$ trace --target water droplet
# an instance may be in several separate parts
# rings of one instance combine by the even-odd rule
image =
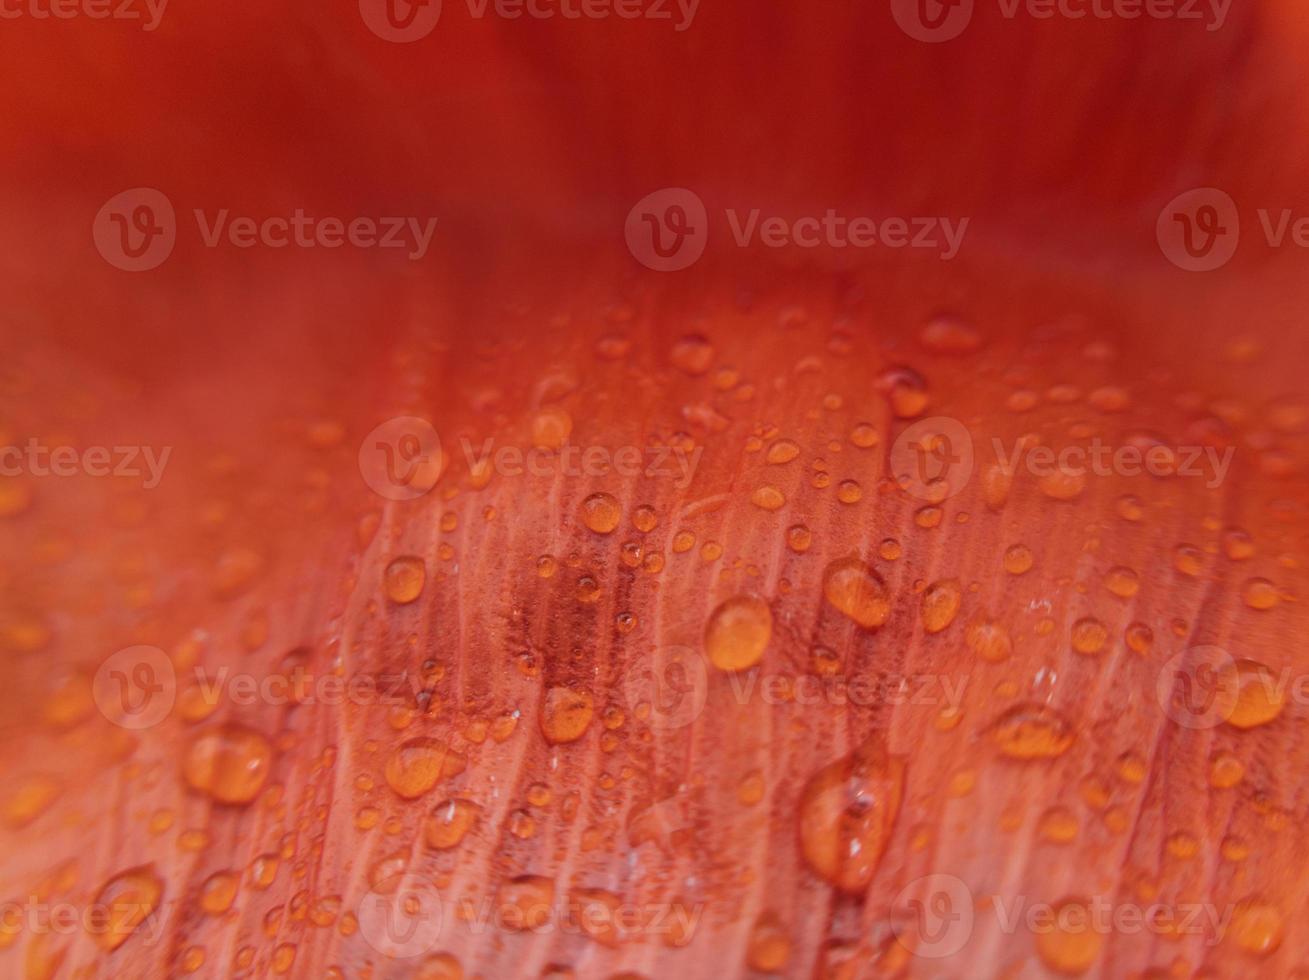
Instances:
[[[760,661],[770,641],[772,632],[772,615],[767,603],[755,596],[737,596],[724,601],[711,614],[706,626],[704,644],[710,660],[719,670],[731,672],[749,669]]]
[[[927,408],[928,400],[925,381],[918,373],[907,367],[895,365],[879,374],[875,382],[876,389],[887,397],[892,413],[898,418],[904,419],[918,416]]]
[[[1072,743],[1073,735],[1067,721],[1053,708],[1036,704],[1021,704],[1011,708],[1002,714],[992,727],[992,737],[1003,754],[1012,758],[1025,760],[1057,757],[1065,752]]]
[[[532,433],[531,438],[534,447],[554,450],[562,447],[567,443],[573,429],[573,421],[569,413],[559,406],[548,406],[537,412],[532,419],[531,428]]]
[[[675,367],[692,376],[698,376],[707,372],[714,358],[714,348],[704,336],[699,334],[688,334],[679,339],[672,348],[670,359]]]
[[[738,799],[743,805],[751,806],[757,803],[763,798],[766,786],[762,773],[757,770],[753,770],[744,777],[739,784],[737,790]]]
[[[1086,471],[1057,467],[1043,474],[1038,480],[1038,487],[1047,497],[1059,501],[1071,501],[1080,496],[1086,487],[1087,479]]]
[[[787,544],[792,551],[798,554],[806,552],[812,544],[812,534],[807,526],[800,524],[791,526],[787,530]]]
[[[386,762],[384,773],[387,783],[397,795],[405,799],[415,799],[430,791],[440,780],[454,776],[465,771],[466,759],[442,742],[432,738],[420,737],[407,740],[396,747]]]
[[[1265,956],[1277,951],[1283,938],[1283,916],[1277,908],[1270,904],[1254,898],[1247,898],[1237,904],[1233,916],[1230,936],[1240,948],[1255,955]]]
[[[1074,651],[1084,655],[1092,655],[1100,653],[1104,648],[1108,638],[1108,629],[1101,621],[1093,617],[1084,617],[1074,623],[1071,632],[1071,644]]]
[[[639,532],[648,533],[656,528],[658,521],[658,515],[654,508],[647,505],[641,505],[636,508],[632,516],[632,524]]]
[[[765,484],[755,489],[751,497],[751,502],[756,506],[768,511],[776,511],[785,505],[786,499],[781,490],[775,486]]]
[[[1244,766],[1238,758],[1230,753],[1221,752],[1211,761],[1210,774],[1210,784],[1217,788],[1230,788],[1238,784],[1242,780],[1244,773]]]
[[[765,973],[782,973],[789,962],[791,951],[790,937],[774,913],[764,913],[756,921],[750,933],[747,950],[747,963],[750,969]]]
[[[921,610],[924,627],[928,633],[939,633],[949,626],[959,611],[962,597],[959,582],[953,578],[932,583],[923,593]]]
[[[1035,943],[1038,954],[1047,967],[1057,972],[1072,975],[1080,974],[1090,969],[1099,957],[1104,940],[1093,923],[1089,903],[1081,899],[1065,899],[1057,904],[1053,911],[1053,922],[1035,933]]]
[[[858,423],[851,431],[849,438],[851,443],[858,448],[872,448],[880,444],[881,439],[879,430],[874,426],[868,423]]]
[[[1228,724],[1241,729],[1253,728],[1270,722],[1277,718],[1283,709],[1286,695],[1286,688],[1272,669],[1266,665],[1250,659],[1242,659],[1225,666],[1219,679],[1219,689],[1229,692],[1235,690],[1236,697],[1230,713],[1226,718]]]
[[[1121,412],[1130,405],[1130,395],[1125,389],[1114,386],[1105,386],[1092,391],[1088,398],[1088,402],[1094,407],[1102,412],[1111,413]]]
[[[1258,610],[1268,610],[1278,605],[1280,601],[1280,595],[1275,585],[1267,579],[1259,578],[1252,578],[1245,583],[1242,589],[1242,597],[1248,607]]]
[[[592,697],[589,692],[561,685],[550,688],[546,693],[540,721],[541,730],[547,741],[553,744],[569,743],[580,739],[585,733],[591,722],[594,710]]]
[[[881,740],[873,737],[848,756],[819,769],[805,784],[800,800],[799,831],[802,854],[811,868],[830,884],[845,892],[859,893],[866,889],[874,876],[898,815],[904,782],[904,761],[888,754]]]
[[[1042,837],[1046,840],[1056,843],[1065,843],[1075,840],[1080,830],[1078,818],[1067,808],[1060,806],[1053,806],[1045,811],[1040,819],[1039,830]]]
[[[206,794],[219,803],[239,805],[251,802],[264,786],[271,768],[272,748],[266,737],[250,729],[233,724],[200,733],[193,738],[186,752],[183,764],[183,777],[192,789]]]
[[[454,848],[460,844],[468,832],[481,816],[482,808],[469,800],[453,798],[445,800],[434,807],[424,822],[424,838],[428,847],[441,850]]]
[[[536,874],[521,874],[501,884],[496,899],[500,920],[504,922],[505,928],[523,932],[547,925],[554,912],[555,882]]]
[[[27,825],[47,810],[62,791],[62,783],[50,776],[39,774],[24,778],[15,789],[5,798],[3,813],[5,822],[10,828],[17,829]]]
[[[1133,752],[1126,752],[1117,759],[1117,765],[1119,776],[1126,782],[1133,784],[1139,784],[1144,780],[1146,773],[1146,764],[1144,758]]]
[[[1128,645],[1133,651],[1143,654],[1149,651],[1153,642],[1153,632],[1147,625],[1137,622],[1132,622],[1125,631],[1125,638]]]
[[[1199,548],[1188,544],[1182,544],[1175,549],[1174,558],[1174,564],[1176,569],[1183,574],[1192,577],[1199,576],[1203,570],[1204,558]]]
[[[859,502],[862,498],[863,493],[862,488],[858,482],[853,480],[844,480],[838,485],[837,496],[840,502],[846,504],[853,504]]]
[[[1107,572],[1104,580],[1107,589],[1112,593],[1120,597],[1127,598],[1135,595],[1139,589],[1139,577],[1135,571],[1125,566],[1115,566]]]
[[[876,629],[884,623],[890,614],[890,593],[885,583],[874,570],[857,558],[851,557],[832,562],[824,573],[824,595],[830,605],[865,629]]]
[[[153,865],[145,865],[121,872],[107,881],[96,896],[95,907],[104,910],[103,920],[96,923],[95,940],[105,949],[111,951],[118,949],[141,923],[153,913],[163,895],[164,881],[156,872]]]
[[[981,336],[972,324],[960,317],[949,314],[941,314],[932,318],[919,331],[919,341],[924,347],[934,353],[946,355],[962,355],[977,351],[983,345]]]
[[[399,604],[407,604],[417,599],[424,588],[426,577],[425,562],[420,558],[413,556],[400,556],[389,563],[384,572],[384,590],[390,600]]]
[[[1223,541],[1225,552],[1228,558],[1234,560],[1247,560],[1255,555],[1255,547],[1249,534],[1242,529],[1228,529],[1223,536]]]
[[[1012,485],[1012,474],[1000,465],[993,464],[985,468],[982,474],[982,485],[983,499],[989,509],[998,511],[1003,508],[1008,499]]]
[[[199,905],[204,913],[214,916],[221,915],[231,907],[236,895],[239,881],[238,876],[231,872],[224,871],[212,874],[201,886]]]
[[[966,631],[965,638],[970,649],[980,658],[989,662],[999,662],[1008,658],[1012,653],[1012,640],[1008,630],[999,622],[987,619],[971,623]]]
[[[1008,573],[1015,575],[1024,574],[1032,568],[1034,563],[1033,553],[1026,545],[1016,544],[1006,550],[1003,557],[1003,566]]]
[[[800,455],[801,449],[794,441],[783,439],[779,439],[771,445],[766,455],[766,460],[769,464],[778,465],[787,463],[795,459]]]
[[[621,508],[615,497],[605,492],[597,492],[584,499],[581,506],[582,522],[592,531],[599,534],[611,534],[618,526],[621,520]]]

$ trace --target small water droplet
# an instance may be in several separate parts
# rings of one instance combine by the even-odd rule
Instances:
[[[772,634],[772,614],[767,603],[755,596],[737,596],[724,601],[712,613],[706,626],[704,643],[709,659],[718,669],[729,672],[746,670],[758,663],[766,650]]]
[[[891,607],[889,590],[880,576],[871,568],[858,558],[852,557],[834,561],[827,567],[824,577],[824,596],[830,605],[865,629],[875,629],[881,626],[889,616]]]

